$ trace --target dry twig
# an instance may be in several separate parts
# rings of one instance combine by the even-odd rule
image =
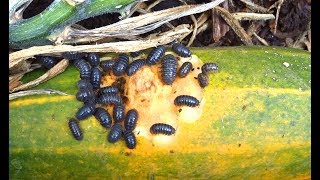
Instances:
[[[246,34],[245,30],[242,28],[240,24],[228,11],[223,8],[219,7],[215,7],[215,9],[222,17],[231,27],[234,31],[240,38],[242,42],[246,45],[253,45],[253,44],[250,37]]]
[[[194,40],[196,35],[197,35],[197,31],[198,27],[197,20],[193,14],[191,14],[190,17],[193,22],[194,23],[192,36],[191,36],[187,45],[188,48],[191,44],[192,44]],[[179,0],[180,2],[186,5],[188,4],[184,1],[182,0],[181,0]]]
[[[268,9],[265,8],[254,3],[250,0],[239,0],[242,2],[246,4],[246,6],[255,12],[259,12],[266,13],[268,12]]]
[[[262,25],[266,22],[260,21],[255,21],[251,23],[246,32],[250,38],[252,36],[254,32],[258,31],[259,28],[260,30],[261,25]]]
[[[48,95],[55,94],[63,95],[68,96],[72,96],[69,94],[67,94],[63,92],[57,90],[49,89],[40,89],[38,90],[31,90],[21,91],[14,93],[9,94],[9,100],[11,100],[22,97],[27,96],[33,95],[46,94]]]
[[[207,12],[203,12],[205,13],[202,13],[198,19],[195,21],[197,21],[197,25],[198,29],[207,21],[209,17],[209,13]],[[183,37],[178,39],[180,40],[178,41],[181,41],[192,32],[194,32],[193,29],[193,27],[190,27],[190,32]],[[200,33],[199,32],[197,29],[196,35]],[[189,41],[190,43],[190,40]],[[192,41],[193,43],[193,40]]]
[[[79,30],[70,28],[65,31],[61,33],[58,39],[71,42],[74,38],[78,39],[82,37],[90,38],[88,37],[100,38],[109,36],[118,37],[129,36],[142,34],[150,31],[155,29],[168,22],[175,19],[193,14],[200,13],[208,10],[213,8],[226,0],[216,0],[207,4],[195,5],[186,5],[172,8],[154,12],[134,17],[129,18],[107,26],[90,30]]]
[[[142,3],[143,2],[139,2],[137,3],[133,6],[128,14],[124,19],[126,19],[132,16],[133,13],[137,11],[137,10],[140,6]]]
[[[213,21],[209,20],[207,21],[200,26],[197,31],[197,35],[205,31],[206,30],[211,28],[212,26],[212,22]]]
[[[192,31],[189,30],[189,25],[183,24],[178,26],[174,29],[160,34],[155,35],[151,35],[146,38],[140,39],[142,40],[129,41],[115,42],[99,44],[91,45],[80,45],[76,46],[66,45],[58,45],[54,46],[50,45],[44,46],[36,46],[26,49],[21,50],[10,54],[9,57],[9,69],[15,66],[20,62],[39,54],[49,54],[58,55],[62,53],[67,51],[76,52],[132,52],[145,49],[152,47],[169,43],[176,39],[183,37],[188,33]]]
[[[247,13],[239,12],[237,13],[232,13],[233,17],[238,20],[242,21],[243,20],[266,20],[275,19],[274,15],[272,14],[267,14],[251,13]]]
[[[157,0],[151,4],[147,7],[146,11],[150,12],[151,8],[155,7],[156,5],[165,0]]]
[[[213,23],[212,22],[210,19],[209,21],[210,13],[209,11],[202,13],[198,19],[197,20],[198,27],[197,34],[197,35],[202,32],[209,28],[211,27],[209,26]]]
[[[259,36],[254,32],[253,34],[263,45],[268,46],[269,46],[268,42],[264,39]]]
[[[194,23],[192,36],[190,38],[189,43],[188,41],[187,47],[189,47],[193,42],[196,36],[198,27],[197,21],[194,15],[190,15],[191,18],[193,22]]]
[[[270,6],[268,10],[269,10],[276,7],[277,11],[276,12],[276,14],[275,26],[273,32],[275,35],[277,31],[277,27],[278,23],[279,15],[281,7],[285,0],[279,0],[276,2],[271,6]]]

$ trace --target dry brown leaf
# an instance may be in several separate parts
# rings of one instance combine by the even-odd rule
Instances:
[[[229,26],[219,15],[216,11],[217,10],[212,9],[212,37],[215,42],[217,42],[230,30]],[[228,1],[225,1],[221,6],[227,10],[228,10]]]

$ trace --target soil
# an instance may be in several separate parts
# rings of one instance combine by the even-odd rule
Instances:
[[[281,7],[277,28],[277,31],[274,35],[275,20],[270,20],[258,23],[258,27],[255,32],[259,36],[268,42],[269,45],[278,46],[288,46],[287,40],[290,39],[294,41],[304,32],[309,29],[308,24],[311,19],[311,0],[285,0]],[[207,30],[197,35],[191,46],[201,47],[206,46],[230,46],[243,45],[240,39],[231,28],[216,42],[214,41],[212,28],[208,28]],[[84,20],[77,23],[86,28],[91,29],[108,25],[119,21],[120,14],[116,13],[109,14],[106,14]],[[24,13],[24,18],[28,18],[38,14],[48,6],[54,0],[34,0]],[[229,0],[227,6],[229,13],[240,12],[252,12],[245,4],[240,1]],[[165,0],[152,8],[152,11],[157,11],[182,5],[181,1],[175,0]],[[253,0],[254,3],[267,9],[273,5],[278,0]],[[169,22],[174,26],[187,23],[192,24],[190,17],[186,16]],[[152,33],[157,33],[169,30],[170,28],[164,25],[146,34],[140,36],[146,36]],[[188,4],[198,4],[210,2],[210,0],[184,0]],[[251,24],[257,22],[249,21],[240,21],[242,27],[247,30]],[[254,36],[252,36],[252,42],[256,45],[261,45],[261,42]],[[156,0],[154,0],[144,2],[149,5]],[[276,17],[276,8],[273,8],[273,13]],[[185,43],[187,43],[191,35],[185,39]],[[133,16],[138,16],[140,13],[134,13]],[[198,17],[201,14],[197,14],[194,16]],[[222,19],[221,23],[225,23]]]

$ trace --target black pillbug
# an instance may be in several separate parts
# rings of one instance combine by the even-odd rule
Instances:
[[[141,67],[145,65],[145,60],[143,59],[136,59],[138,60],[134,60],[132,63],[131,62],[128,66],[126,70],[126,74],[129,76],[131,76],[138,71]]]
[[[57,65],[57,61],[54,57],[46,56],[41,56],[39,59],[40,64],[47,69],[51,69],[56,63]]]
[[[87,57],[87,60],[92,67],[97,67],[100,63],[100,58],[98,54],[96,53],[89,53]]]
[[[178,74],[179,77],[181,78],[186,77],[189,72],[190,72],[193,67],[192,63],[190,62],[184,62],[179,69]]]
[[[138,113],[136,109],[132,109],[128,111],[125,118],[124,125],[125,129],[131,131],[135,129],[137,123],[138,117]]]
[[[99,94],[101,95],[104,94],[108,94],[113,93],[117,94],[119,91],[117,87],[113,86],[105,86],[107,87],[100,88]]]
[[[204,87],[208,86],[209,82],[209,78],[208,75],[202,72],[203,73],[199,73],[198,76],[198,81],[201,88],[205,88]]]
[[[84,101],[84,105],[90,104],[94,106],[95,106],[96,102],[96,97],[93,98],[85,102]]]
[[[218,70],[219,69],[217,64],[215,63],[205,63],[201,68],[202,72],[204,73],[217,72]]]
[[[85,79],[80,79],[77,83],[77,85],[78,89],[82,90],[83,89],[93,90],[93,87],[91,83],[89,83],[91,82]]]
[[[102,61],[100,62],[100,66],[103,70],[103,71],[107,73],[108,71],[109,73],[110,69],[111,71],[115,63],[115,60],[104,60],[106,61]]]
[[[120,54],[113,67],[113,73],[117,76],[121,76],[125,71],[129,63],[129,56],[126,54]]]
[[[170,125],[162,123],[155,123],[157,124],[153,124],[150,128],[150,133],[153,134],[159,134],[170,135],[174,134],[176,130]]]
[[[186,95],[179,95],[181,96],[177,96],[174,101],[174,104],[178,106],[185,106],[194,107],[199,105],[200,104],[199,100],[192,96]]]
[[[107,138],[108,142],[113,143],[117,142],[121,137],[123,132],[123,129],[121,124],[117,123],[112,126]]]
[[[83,138],[83,134],[81,129],[79,125],[79,123],[76,119],[72,118],[71,118],[68,123],[69,128],[73,136],[76,140],[82,140]]]
[[[183,57],[189,57],[191,56],[191,52],[187,47],[182,44],[178,43],[173,43],[172,48],[173,52],[174,52],[180,56]]]
[[[116,104],[115,106],[114,104],[113,111],[113,118],[116,123],[118,123],[122,122],[125,116],[125,106],[122,104]]]
[[[85,105],[78,109],[78,110],[76,114],[76,118],[80,120],[86,119],[87,118],[94,114],[95,110],[96,109],[94,104],[90,103],[86,103],[88,104],[83,104]]]
[[[162,57],[165,53],[165,47],[161,45],[160,46],[153,48],[149,54],[146,60],[146,64],[149,65],[153,65],[157,63]]]
[[[76,97],[76,98],[79,102],[80,101],[84,102],[95,101],[95,95],[92,89],[81,89],[77,92]]]
[[[82,58],[85,56],[85,53],[81,52],[64,52],[63,54],[62,52],[62,57],[69,60],[74,60]]]
[[[96,89],[100,88],[101,78],[102,80],[102,74],[98,67],[94,67],[93,69],[92,67],[91,74],[91,83],[94,89]]]
[[[90,79],[91,73],[91,68],[89,64],[83,59],[78,59],[76,60],[75,60],[73,64],[74,64],[76,68],[80,71],[80,78],[83,79]]]
[[[126,131],[128,130],[124,131],[123,136],[127,146],[129,149],[134,149],[136,146],[136,138],[133,132],[131,131]]]
[[[169,54],[167,55],[165,55],[161,62],[161,77],[163,82],[167,85],[168,85],[172,84],[176,77],[177,71],[177,65],[178,67],[177,61],[173,55]]]
[[[116,94],[103,94],[97,99],[97,103],[100,104],[122,104],[122,100],[121,97]]]
[[[103,109],[105,108],[98,107],[97,109],[96,107],[96,111],[94,115],[101,125],[106,128],[110,128],[112,124],[112,119],[110,115],[107,110]]]
[[[139,51],[133,52],[130,53],[130,56],[134,58],[139,56],[142,52],[140,49]]]

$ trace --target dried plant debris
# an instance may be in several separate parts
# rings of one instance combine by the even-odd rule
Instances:
[[[225,9],[220,7],[216,7],[215,9],[222,17],[231,27],[238,36],[240,37],[242,42],[246,45],[252,45],[252,43],[251,38],[247,35],[245,31],[241,26],[239,22],[226,10]]]
[[[9,91],[15,91],[33,86],[47,79],[44,75],[42,80],[32,82],[36,84],[23,85],[20,81],[24,74],[42,66],[48,69],[58,62],[38,62],[36,55],[49,56],[59,56],[65,52],[132,52],[170,43],[175,40],[183,42],[189,46],[229,46],[244,45],[286,46],[311,51],[311,1],[307,0],[242,0],[238,1],[226,0],[185,0],[151,0],[147,1],[138,1],[120,12],[111,12],[86,19],[70,26],[65,27],[63,31],[47,38],[57,43],[53,46],[35,46],[17,51],[9,50]],[[36,16],[55,1],[51,0],[42,1],[36,0],[22,0],[18,1],[9,1],[9,23],[13,24],[24,19]]]
[[[61,73],[67,68],[69,64],[69,60],[64,59],[62,60],[49,70],[46,73],[35,80],[29,82],[25,84],[23,84],[8,91],[12,93],[13,92],[27,89],[33,87],[37,86],[37,85],[50,79]]]
[[[308,24],[311,20],[311,4],[309,3],[305,0],[289,0],[283,2],[279,15],[278,25],[278,29],[282,32],[288,32],[299,31],[300,33],[305,31],[308,30]]]
[[[163,10],[149,13],[125,19],[116,23],[103,27],[90,30],[80,30],[69,28],[62,32],[59,36],[53,38],[66,40],[70,41],[72,38],[87,37],[85,38],[92,37],[119,37],[137,35],[143,34],[155,29],[168,22],[172,20],[178,19],[178,18],[190,15],[203,12],[213,8],[225,0],[216,0],[207,4],[193,5],[185,5],[168,9]]]
[[[147,1],[141,1],[130,7],[126,16],[117,12],[97,16],[78,22],[79,25],[85,27],[85,29],[73,26],[66,28],[64,32],[59,35],[60,38],[55,37],[56,43],[71,43],[76,42],[80,43],[99,42],[115,42],[121,39],[136,40],[142,37],[146,37],[151,34],[169,31],[182,24],[189,24],[190,33],[185,36],[178,39],[188,42],[190,46],[206,46],[213,43],[222,46],[248,44],[249,40],[237,41],[245,37],[236,32],[236,38],[233,33],[227,33],[230,27],[216,12],[209,9],[204,9],[200,11],[192,10],[196,5],[204,7],[209,7],[210,0],[188,0],[184,1],[180,0],[151,0]],[[260,31],[268,27],[273,35],[278,37],[281,42],[276,45],[287,46],[286,39],[290,38],[294,41],[308,29],[307,24],[311,18],[311,2],[307,0],[273,0],[269,1],[265,0],[260,1],[244,0],[238,1],[227,0],[215,2],[228,11],[236,19],[244,22],[239,22],[240,26],[246,31],[249,26],[255,22],[249,20],[264,22],[259,29],[255,29],[255,36],[252,31],[248,35],[253,43],[259,45],[272,44]],[[22,13],[24,18],[32,17],[41,11],[53,1],[49,0],[39,4],[39,0],[30,1],[24,0],[25,6],[25,13]],[[212,17],[200,22],[199,21],[201,16],[208,13]],[[203,39],[209,43],[199,43],[199,39]],[[127,36],[131,32],[135,32],[136,36]],[[137,26],[133,26],[126,24],[129,22]],[[177,13],[181,10],[188,13]],[[125,22],[121,20],[120,16],[124,17]],[[228,17],[226,21],[233,22]],[[119,32],[114,34],[112,30]],[[213,33],[209,37],[207,33]],[[105,36],[116,36],[112,38]],[[191,5],[188,8],[185,4]],[[309,41],[303,44],[310,44]],[[261,41],[263,38],[266,42]],[[126,34],[123,30],[129,33]],[[161,12],[161,16],[158,12]]]
[[[54,46],[50,45],[44,46],[37,46],[22,50],[9,54],[9,69],[13,68],[21,62],[36,55],[43,54],[50,54],[55,55],[70,51],[75,52],[132,52],[153,47],[160,45],[169,43],[176,39],[181,37],[190,32],[189,25],[180,25],[173,30],[159,34],[153,34],[147,37],[140,40],[134,41],[126,41],[106,43],[101,44],[89,45],[80,45],[76,46],[68,45],[58,45]]]
[[[212,30],[213,34],[212,36],[214,41],[217,42],[219,41],[221,37],[225,36],[226,33],[230,30],[229,26],[222,18],[217,12],[217,11],[213,9],[212,12]],[[223,3],[223,7],[228,10],[228,1],[227,1]]]
[[[11,100],[22,97],[27,96],[34,95],[47,94],[45,95],[57,94],[61,95],[70,96],[70,95],[60,91],[51,89],[41,89],[37,90],[31,90],[21,91],[14,93],[9,94],[9,100]]]

